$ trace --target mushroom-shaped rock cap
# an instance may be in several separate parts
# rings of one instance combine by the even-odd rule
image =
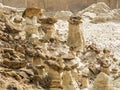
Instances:
[[[67,62],[65,67],[64,70],[69,71],[74,69],[78,67],[79,66],[77,62],[73,60],[72,60],[68,62]]]
[[[80,23],[82,23],[81,18],[80,16],[71,16],[69,20],[68,21],[70,24],[77,25]]]
[[[75,56],[70,53],[68,54],[66,54],[62,56],[63,60],[67,61],[68,60],[69,61],[75,59]]]
[[[110,53],[110,50],[106,48],[104,48],[103,53]]]
[[[39,19],[42,24],[50,24],[51,25],[56,23],[57,21],[57,19],[53,17],[47,17],[49,18],[45,18]]]
[[[64,68],[64,70],[68,70],[66,71],[72,70],[78,67],[78,63],[71,65],[66,65]]]
[[[45,64],[46,64],[50,67],[57,71],[61,70],[63,68],[55,61],[51,60],[47,60],[46,62],[45,60]]]
[[[36,65],[35,67],[38,69],[44,69],[45,67],[45,65]]]
[[[42,49],[43,47],[39,45],[37,45],[36,44],[35,49]]]
[[[19,17],[15,17],[17,18],[14,18],[14,22],[17,23],[21,23],[23,19],[24,18]]]
[[[34,16],[39,16],[37,15],[42,16],[44,14],[45,10],[44,9],[40,9],[35,7],[36,8],[26,8],[23,13],[22,16],[22,17],[26,18],[24,17],[29,17],[30,18]]]

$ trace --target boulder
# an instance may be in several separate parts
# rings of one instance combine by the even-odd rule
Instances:
[[[102,72],[96,77],[94,84],[93,89],[90,90],[113,90],[113,86],[111,82],[111,78],[106,74]]]

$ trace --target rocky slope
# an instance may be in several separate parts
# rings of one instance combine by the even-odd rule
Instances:
[[[0,90],[82,90],[119,90],[120,88],[119,79],[120,81],[120,70],[119,49],[120,43],[118,35],[119,35],[119,23],[110,22],[93,24],[93,23],[84,21],[85,17],[81,23],[81,18],[75,16],[70,18],[69,21],[58,20],[53,17],[42,17],[37,21],[36,16],[39,14],[33,13],[35,9],[34,8],[31,14],[31,10],[26,11],[25,18],[22,17],[23,11],[19,11],[16,9],[2,7],[0,10],[0,78]],[[31,17],[35,15],[36,17]]]

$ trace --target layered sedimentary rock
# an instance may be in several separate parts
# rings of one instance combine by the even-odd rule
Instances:
[[[69,19],[69,27],[65,27],[69,28],[68,35],[68,39],[62,40],[60,40],[60,37],[56,34],[56,30],[54,24],[56,24],[57,20],[56,18],[50,17],[46,17],[39,19],[38,18],[35,13],[29,16],[29,12],[27,17],[27,14],[26,17],[22,17],[23,12],[5,10],[9,12],[7,12],[1,11],[2,15],[0,18],[0,79],[0,89],[3,90],[13,90],[11,89],[20,90],[71,90],[90,89],[93,84],[93,90],[98,90],[99,88],[103,90],[113,90],[112,85],[109,78],[111,77],[115,81],[120,77],[119,73],[120,61],[111,54],[110,50],[106,49],[99,49],[97,45],[93,43],[85,46],[85,43],[83,35],[81,28],[81,18],[79,17],[74,16]],[[44,33],[43,36],[42,35],[41,37],[42,33]],[[35,16],[36,18],[33,17]],[[59,32],[58,33],[60,36]]]

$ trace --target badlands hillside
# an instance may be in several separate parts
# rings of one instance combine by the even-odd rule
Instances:
[[[101,3],[93,4],[81,11],[77,12],[66,11],[50,12],[46,12],[42,9],[34,8],[28,8],[24,10],[7,6],[0,4],[0,90],[120,90],[120,46],[120,9],[115,9],[113,10],[104,3],[99,2]]]

